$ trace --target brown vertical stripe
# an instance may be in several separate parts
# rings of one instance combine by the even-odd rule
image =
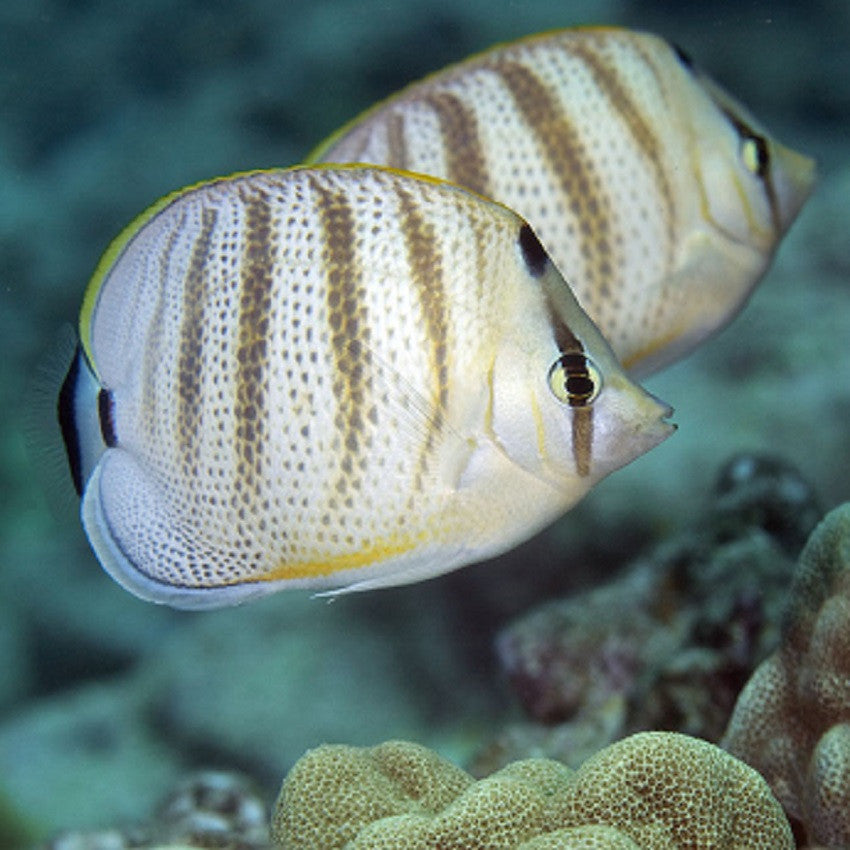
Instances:
[[[774,233],[777,239],[781,237],[783,229],[779,200],[773,178],[773,171],[769,170],[761,177],[763,187],[766,195],[770,211],[771,221]]]
[[[475,286],[476,300],[482,303],[491,291],[491,284],[489,272],[491,267],[490,254],[490,241],[492,222],[489,218],[483,218],[478,215],[472,215],[471,221],[475,246]]]
[[[581,477],[585,477],[589,474],[592,451],[593,423],[593,406],[571,408],[570,412],[572,416],[572,452],[577,472]]]
[[[184,463],[190,466],[194,464],[193,446],[197,445],[196,436],[200,423],[200,399],[202,383],[203,343],[205,323],[204,308],[207,301],[208,276],[206,267],[211,251],[212,234],[217,221],[217,213],[214,209],[204,208],[201,214],[201,229],[192,247],[187,274],[183,285],[182,314],[177,370],[177,423],[179,444],[185,456]],[[167,281],[163,281],[163,286],[167,286]]]
[[[610,204],[595,169],[593,153],[587,150],[582,139],[545,83],[531,70],[518,62],[506,61],[494,64],[494,69],[511,93],[516,108],[525,120],[541,148],[550,168],[560,185],[562,193],[577,223],[581,255],[584,260],[595,303],[583,305],[598,315],[599,301],[610,296],[609,282],[614,272],[612,262],[613,244],[609,211]]]
[[[368,125],[355,130],[352,134],[345,136],[333,145],[333,149],[340,145],[344,148],[348,146],[350,150],[344,157],[345,161],[350,162],[358,162],[369,161],[365,158],[365,154],[372,140],[371,135],[372,135]],[[327,161],[324,152],[318,161]]]
[[[256,489],[262,470],[262,455],[266,424],[266,383],[269,364],[268,345],[276,248],[276,236],[273,225],[273,213],[267,195],[257,186],[242,190],[245,217],[242,253],[236,356],[236,380],[234,414],[237,473],[235,486],[243,503],[249,501]]]
[[[675,243],[675,200],[662,160],[662,145],[652,128],[642,117],[639,106],[632,100],[616,69],[587,47],[574,42],[570,45],[570,53],[578,58],[586,65],[599,89],[606,95],[612,107],[621,118],[635,143],[650,164],[655,174],[656,182],[666,208],[668,265],[671,261]],[[647,56],[638,51],[638,55],[647,66],[654,70],[654,66]]]
[[[369,444],[368,423],[376,418],[372,405],[372,363],[369,349],[370,331],[362,265],[356,251],[357,234],[354,213],[343,191],[332,191],[317,177],[311,180],[321,225],[322,260],[327,282],[326,307],[334,365],[333,389],[337,405],[334,422],[341,441],[342,457],[339,476],[333,490],[342,497],[350,496],[349,488],[359,489],[361,479],[353,470],[363,468],[365,460],[362,456]]]
[[[418,299],[430,347],[430,361],[435,407],[433,415],[429,420],[429,426],[419,463],[419,473],[424,472],[435,437],[443,425],[443,418],[448,402],[448,324],[447,299],[445,287],[445,266],[432,224],[424,219],[411,195],[399,186],[396,191],[399,198],[401,217],[401,228],[405,243],[412,285]]]
[[[423,96],[424,102],[433,109],[439,120],[442,140],[447,162],[447,178],[485,196],[489,196],[489,181],[475,114],[460,97],[445,91],[437,91]]]
[[[388,117],[387,126],[387,134],[388,154],[386,163],[380,163],[403,170],[408,167],[408,156],[404,130],[404,118],[401,112],[393,110]]]

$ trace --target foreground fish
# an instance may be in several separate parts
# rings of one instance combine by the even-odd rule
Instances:
[[[353,121],[312,155],[317,161],[377,163],[446,178],[506,204],[529,221],[625,367],[644,375],[684,355],[736,315],[768,265],[779,242],[809,194],[814,178],[814,162],[772,141],[744,109],[692,66],[686,56],[658,37],[616,28],[590,28],[549,33],[495,48],[415,84]]]
[[[161,201],[126,230],[108,250],[86,292],[80,320],[81,345],[60,393],[59,414],[88,536],[101,564],[120,583],[142,598],[189,609],[233,604],[289,586],[358,589],[412,582],[495,554],[514,546],[574,504],[595,482],[663,440],[671,431],[669,409],[632,384],[525,222],[507,209],[449,184],[381,169],[340,167],[252,173],[193,187]]]

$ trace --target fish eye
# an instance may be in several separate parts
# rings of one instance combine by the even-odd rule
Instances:
[[[590,405],[597,397],[602,387],[602,379],[601,374],[593,362],[582,353],[566,353],[553,363],[549,370],[548,381],[551,391],[559,401],[572,407],[582,407]]]
[[[754,133],[749,133],[742,136],[741,145],[741,157],[745,167],[752,173],[760,178],[765,178],[770,162],[770,156],[766,140],[761,136]]]

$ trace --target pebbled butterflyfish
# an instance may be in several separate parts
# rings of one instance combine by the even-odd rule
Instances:
[[[681,357],[732,320],[766,270],[779,243],[813,188],[814,162],[776,142],[744,108],[705,75],[682,52],[657,36],[618,28],[585,28],[555,31],[494,48],[426,78],[364,113],[320,146],[311,156],[312,161],[375,163],[446,178],[502,202],[526,218],[623,364],[632,374],[645,375]]]
[[[320,167],[249,173],[194,186],[162,199],[127,228],[107,250],[86,291],[80,319],[80,343],[59,396],[59,415],[87,536],[100,563],[120,584],[141,598],[182,608],[210,608],[237,603],[291,586],[338,592],[408,583],[488,558],[515,546],[571,507],[598,481],[670,435],[669,409],[629,379],[525,220],[501,205],[449,183],[375,167]]]

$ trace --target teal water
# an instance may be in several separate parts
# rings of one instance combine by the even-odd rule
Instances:
[[[717,470],[736,451],[770,452],[797,466],[826,509],[850,498],[850,361],[850,251],[845,224],[850,195],[850,5],[840,0],[691,4],[634,0],[519,2],[394,0],[135,3],[130,5],[101,0],[8,2],[0,10],[0,493],[0,821],[24,822],[33,841],[67,828],[117,825],[147,817],[166,789],[193,767],[212,766],[245,771],[268,795],[302,751],[326,740],[363,744],[408,736],[467,763],[519,709],[491,648],[497,630],[535,603],[599,583],[646,547],[701,517]],[[608,480],[556,527],[508,556],[432,582],[328,603],[300,594],[282,595],[250,608],[205,614],[178,613],[137,601],[111,582],[88,549],[62,465],[27,451],[27,421],[43,393],[42,365],[78,312],[86,282],[108,241],[151,201],[182,185],[239,170],[294,164],[336,127],[408,82],[495,43],[542,30],[587,23],[610,23],[655,31],[678,43],[784,141],[819,160],[820,185],[747,308],[730,327],[687,360],[652,378],[647,387],[675,406],[679,432],[670,441]]]

